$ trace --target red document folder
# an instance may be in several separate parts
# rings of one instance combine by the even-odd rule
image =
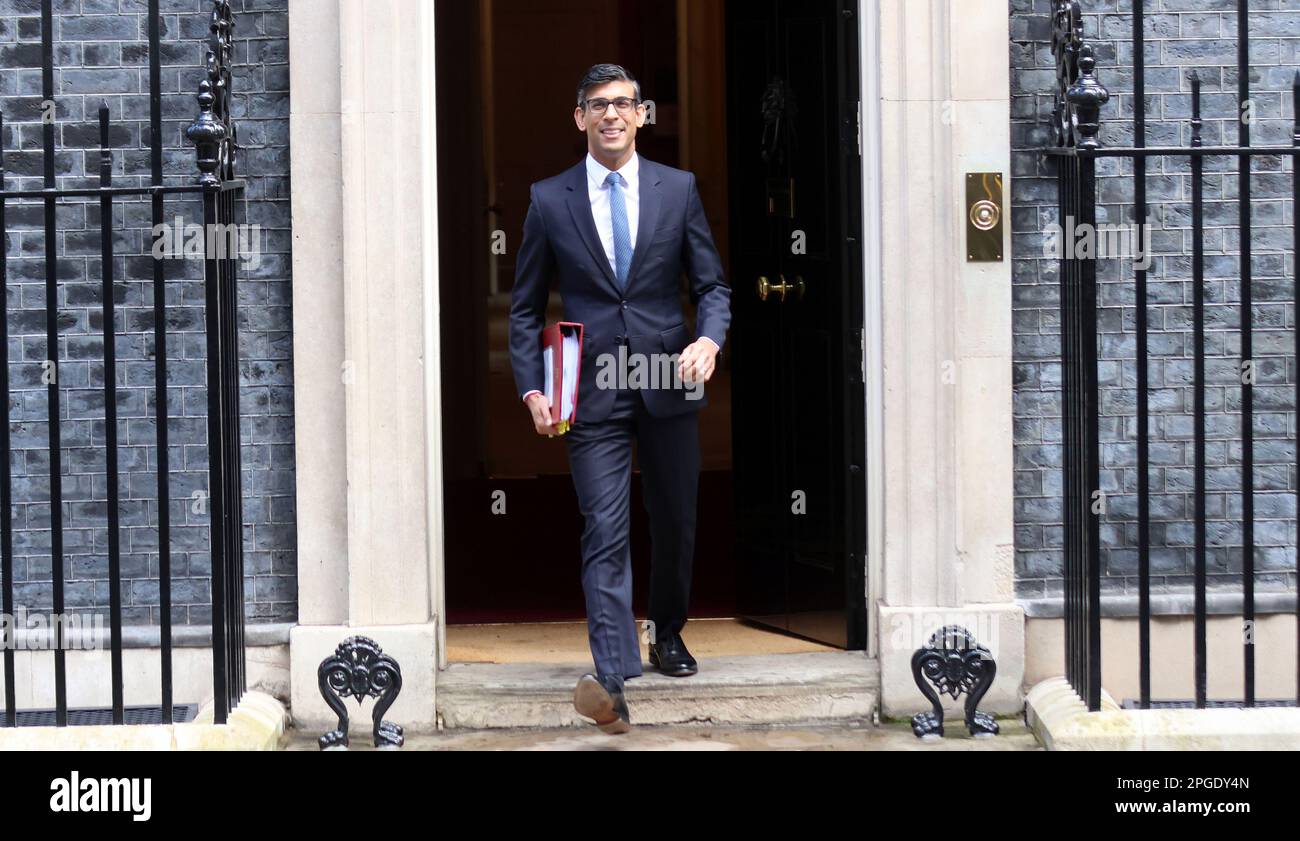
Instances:
[[[541,340],[545,381],[543,392],[550,404],[552,421],[561,435],[566,434],[576,417],[584,325],[577,323],[561,322],[543,330]]]

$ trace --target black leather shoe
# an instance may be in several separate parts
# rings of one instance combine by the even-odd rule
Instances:
[[[668,634],[658,639],[649,646],[649,657],[651,665],[660,670],[663,674],[680,677],[697,674],[698,669],[696,660],[691,656],[679,634]]]
[[[630,717],[623,692],[618,690],[615,682],[611,681],[607,684],[591,674],[584,674],[579,680],[575,689],[574,705],[579,714],[591,719],[600,730],[608,734],[621,734],[631,731]]]

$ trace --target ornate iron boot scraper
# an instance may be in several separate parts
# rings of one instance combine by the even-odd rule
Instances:
[[[399,748],[404,744],[403,727],[382,718],[401,690],[402,681],[400,667],[392,657],[385,654],[373,639],[357,636],[347,639],[339,645],[334,654],[323,661],[318,668],[319,689],[326,703],[338,715],[338,728],[320,737],[320,749],[346,749],[348,745],[349,718],[343,698],[356,697],[360,706],[366,697],[377,698],[373,714],[374,727],[373,734],[375,748]]]
[[[912,659],[913,677],[920,691],[932,703],[932,712],[918,713],[911,721],[916,737],[943,736],[944,711],[940,702],[940,695],[946,693],[955,699],[964,692],[968,695],[965,705],[966,724],[972,736],[997,735],[999,726],[990,715],[977,711],[977,705],[991,685],[996,674],[996,665],[988,648],[977,643],[972,634],[962,626],[949,625],[934,633],[925,646],[915,652]]]

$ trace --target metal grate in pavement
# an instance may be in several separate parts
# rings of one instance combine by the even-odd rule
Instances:
[[[1149,705],[1149,709],[1196,709],[1196,704],[1194,700],[1152,700]],[[1257,699],[1253,706],[1257,708],[1269,708],[1292,707],[1298,706],[1295,700],[1263,700]],[[1241,700],[1207,700],[1206,708],[1216,709],[1233,708],[1242,708],[1246,705]],[[1122,709],[1141,709],[1140,701],[1133,699],[1124,699]]]
[[[69,726],[112,725],[112,708],[89,708],[87,709],[69,709],[67,716]],[[161,705],[129,707],[124,709],[124,724],[131,725],[162,724],[163,720]],[[56,711],[52,709],[45,710],[21,710],[17,712],[17,726],[22,727],[56,726]],[[185,723],[193,720],[197,714],[198,704],[173,704],[173,723]],[[3,714],[0,712],[0,727],[6,727]]]

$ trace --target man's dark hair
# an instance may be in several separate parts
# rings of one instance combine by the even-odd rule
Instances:
[[[636,101],[641,102],[641,91],[639,83],[632,74],[620,65],[605,63],[594,65],[587,70],[580,81],[577,92],[577,103],[579,107],[585,107],[586,95],[587,91],[593,87],[610,82],[623,81],[631,83],[634,87]]]

